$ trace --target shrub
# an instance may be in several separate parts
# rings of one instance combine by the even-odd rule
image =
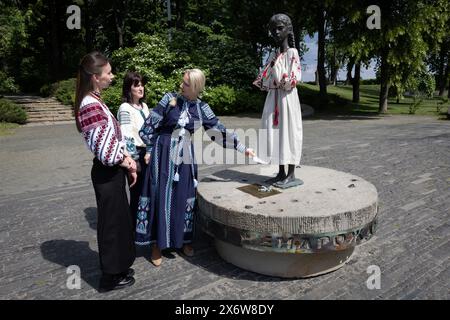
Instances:
[[[61,81],[51,84],[46,84],[40,88],[40,94],[45,97],[52,96],[58,100],[65,105],[73,106],[75,102],[76,78],[71,78],[66,80]]]
[[[137,45],[131,48],[121,48],[113,52],[112,57],[112,63],[119,71],[116,78],[117,86],[122,86],[123,77],[126,71],[134,71],[140,73],[147,83],[146,88],[146,97],[150,108],[156,105],[165,93],[176,90],[181,82],[184,63],[179,56],[169,49],[167,40],[157,35],[147,35],[140,33],[133,38]]]
[[[75,102],[76,78],[72,78],[70,79],[69,79],[57,82],[54,87],[53,96],[57,99],[63,104],[73,106]]]
[[[445,107],[445,106],[448,102],[448,98],[443,98],[441,97],[439,102],[436,102],[436,112],[438,116],[441,115],[442,111]]]
[[[209,74],[207,77],[208,85],[215,88],[219,85],[228,85],[232,86],[236,89],[250,89],[254,80],[257,76],[259,61],[250,43],[230,37],[225,30],[227,29],[217,20],[213,20],[206,26],[190,21],[186,23],[184,31],[175,31],[173,35],[175,40],[170,43],[170,47],[182,57],[184,57],[185,63],[193,63],[202,70],[209,69]]]
[[[17,93],[19,92],[19,88],[16,84],[14,80],[14,78],[10,77],[4,72],[0,71],[0,93]]]
[[[108,107],[114,116],[117,116],[117,112],[122,102],[121,98],[122,94],[122,84],[118,82],[117,82],[112,86],[111,86],[103,91],[102,92],[102,98],[105,103]]]
[[[12,123],[25,124],[27,119],[27,115],[25,111],[18,105],[8,100],[4,99],[0,99],[0,122],[8,122]]]
[[[416,97],[413,98],[413,103],[409,105],[409,114],[415,114],[417,110],[418,110],[421,105],[423,101],[422,99],[416,99]]]
[[[228,85],[221,85],[216,87],[210,88],[206,88],[203,94],[202,100],[204,99],[211,107],[217,115],[223,115],[230,114],[235,112],[236,104],[236,90]]]
[[[236,95],[235,112],[250,113],[260,112],[263,110],[267,93],[268,92],[258,90],[250,91],[242,90],[238,90]]]
[[[425,70],[422,70],[415,73],[411,76],[408,79],[405,86],[407,91],[411,92],[415,96],[422,96],[431,97],[433,96],[436,84],[435,81],[434,76]]]
[[[40,96],[44,97],[48,97],[52,95],[52,85],[50,84],[46,84],[42,86],[39,91],[40,95]]]

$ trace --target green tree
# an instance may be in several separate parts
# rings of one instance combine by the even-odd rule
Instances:
[[[386,113],[388,110],[388,94],[390,85],[393,84],[399,89],[407,78],[423,68],[426,55],[429,48],[442,39],[448,18],[449,12],[449,1],[441,0],[429,1],[395,0],[394,1],[381,3],[381,30],[373,35],[372,39],[377,45],[379,62],[381,86],[380,92],[379,113]]]
[[[19,53],[26,47],[29,36],[26,27],[27,20],[29,19],[29,13],[24,15],[17,7],[13,5],[13,1],[4,2],[0,16],[0,34],[2,35],[0,39],[0,55],[1,59],[0,66],[0,92],[17,92],[18,88],[13,77],[16,73],[18,59],[17,58],[17,53]]]

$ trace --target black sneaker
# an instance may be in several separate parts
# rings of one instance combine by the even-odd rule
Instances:
[[[135,279],[131,276],[126,276],[120,275],[118,276],[102,276],[102,278],[100,281],[99,291],[101,292],[105,292],[113,290],[118,290],[126,287],[131,286],[135,283]]]

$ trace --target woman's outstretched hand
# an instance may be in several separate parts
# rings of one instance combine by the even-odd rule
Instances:
[[[247,148],[245,152],[245,154],[247,157],[251,157],[252,158],[256,156],[256,155],[253,149],[249,148]]]

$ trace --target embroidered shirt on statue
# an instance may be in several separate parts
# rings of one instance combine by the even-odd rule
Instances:
[[[97,159],[107,166],[113,166],[120,163],[123,159],[124,156],[125,144],[118,121],[114,117],[106,106],[101,102],[88,94],[81,102],[78,118],[81,126],[82,136],[83,136],[87,146]]]
[[[297,83],[300,82],[302,76],[301,71],[300,59],[296,48],[289,48],[286,52],[282,53],[278,50],[270,55],[266,64],[259,74],[257,78],[253,83],[256,86],[262,90],[267,91],[273,89],[283,89],[281,90],[289,91],[296,87]]]

